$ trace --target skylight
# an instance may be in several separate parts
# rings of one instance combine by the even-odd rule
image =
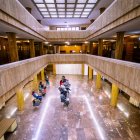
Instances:
[[[97,0],[32,0],[41,14],[43,18],[88,18],[89,14],[90,15],[94,8],[96,3],[99,1]]]

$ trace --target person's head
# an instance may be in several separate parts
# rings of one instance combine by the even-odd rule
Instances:
[[[39,84],[42,85],[42,84],[41,80]]]
[[[62,80],[66,79],[65,78],[65,76],[62,76]]]

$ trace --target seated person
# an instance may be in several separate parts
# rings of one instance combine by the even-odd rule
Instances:
[[[43,83],[41,81],[39,84],[39,91],[41,92],[44,87]]]
[[[35,99],[39,99],[41,101],[42,100],[42,96],[39,96],[38,93],[37,93],[34,91],[32,91],[32,94]]]

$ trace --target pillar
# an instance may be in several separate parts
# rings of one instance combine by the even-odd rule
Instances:
[[[100,15],[104,12],[106,8],[104,7],[102,7],[98,10],[100,10]]]
[[[84,70],[85,72],[84,68],[84,64],[80,64],[82,65],[82,76],[84,76]]]
[[[117,104],[118,98],[119,88],[114,84],[112,84],[112,88],[111,97],[111,104],[114,108]]]
[[[117,32],[117,37],[116,44],[115,57],[117,59],[122,59],[123,51],[123,44],[124,36],[124,32]]]
[[[53,75],[56,75],[56,64],[53,64]]]
[[[86,49],[85,44],[84,42],[81,47],[81,49],[82,53],[86,53]]]
[[[93,54],[93,43],[92,40],[89,44],[89,48],[90,46],[89,50],[90,48],[90,54]]]
[[[103,39],[99,39],[98,50],[98,55],[101,56],[102,56],[103,52]]]
[[[96,78],[96,87],[97,89],[101,89],[101,76],[98,72]]]
[[[86,46],[87,46],[86,49],[87,49],[87,53],[90,54],[90,43],[87,43]]]
[[[16,34],[11,32],[9,32],[7,33],[8,39],[8,47],[9,45],[8,50],[9,54],[10,62],[14,62],[19,60],[18,51],[17,45],[16,42]]]
[[[93,79],[93,69],[92,68],[88,66],[88,78],[89,80]]]
[[[44,55],[44,46],[43,42],[38,43],[41,45],[39,45],[40,47],[40,55]]]
[[[38,90],[38,80],[37,75],[38,74],[34,75],[33,80],[33,90]]]
[[[35,57],[35,51],[34,40],[32,38],[30,41],[29,39],[30,49],[30,56],[31,58]]]
[[[53,46],[54,48],[54,54],[58,53],[57,52],[57,46]]]
[[[41,80],[45,80],[44,69],[44,67],[41,71]]]
[[[17,106],[19,111],[22,111],[24,108],[24,98],[23,89],[21,88],[17,88],[16,90],[17,102]]]
[[[57,46],[57,53],[61,54],[60,53],[60,46]]]

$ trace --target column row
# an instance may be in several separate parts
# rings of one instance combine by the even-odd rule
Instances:
[[[9,32],[7,33],[8,43],[7,47],[8,53],[8,58],[9,60],[7,61],[11,62],[20,61],[18,60],[26,59],[26,58],[22,58],[22,56],[21,52],[23,52],[24,54],[25,50],[25,49],[29,50],[29,56],[27,58],[32,58],[36,56],[43,55],[45,54],[44,45],[44,43],[42,42],[35,43],[34,40],[34,39],[25,40],[25,41],[20,39],[16,39],[16,34],[11,32]],[[37,49],[35,52],[35,46],[36,44],[36,49]],[[26,55],[25,53],[24,55]]]
[[[116,107],[118,98],[119,89],[116,84],[112,83],[111,99],[111,100],[110,104],[114,107]],[[102,77],[100,73],[98,72],[97,71],[95,86],[97,90],[103,89],[102,88]],[[93,73],[94,71],[92,67],[88,66],[88,79],[91,80],[93,79]],[[82,75],[84,75],[84,71],[83,73],[84,69],[82,67]],[[82,65],[84,65],[83,63]]]

